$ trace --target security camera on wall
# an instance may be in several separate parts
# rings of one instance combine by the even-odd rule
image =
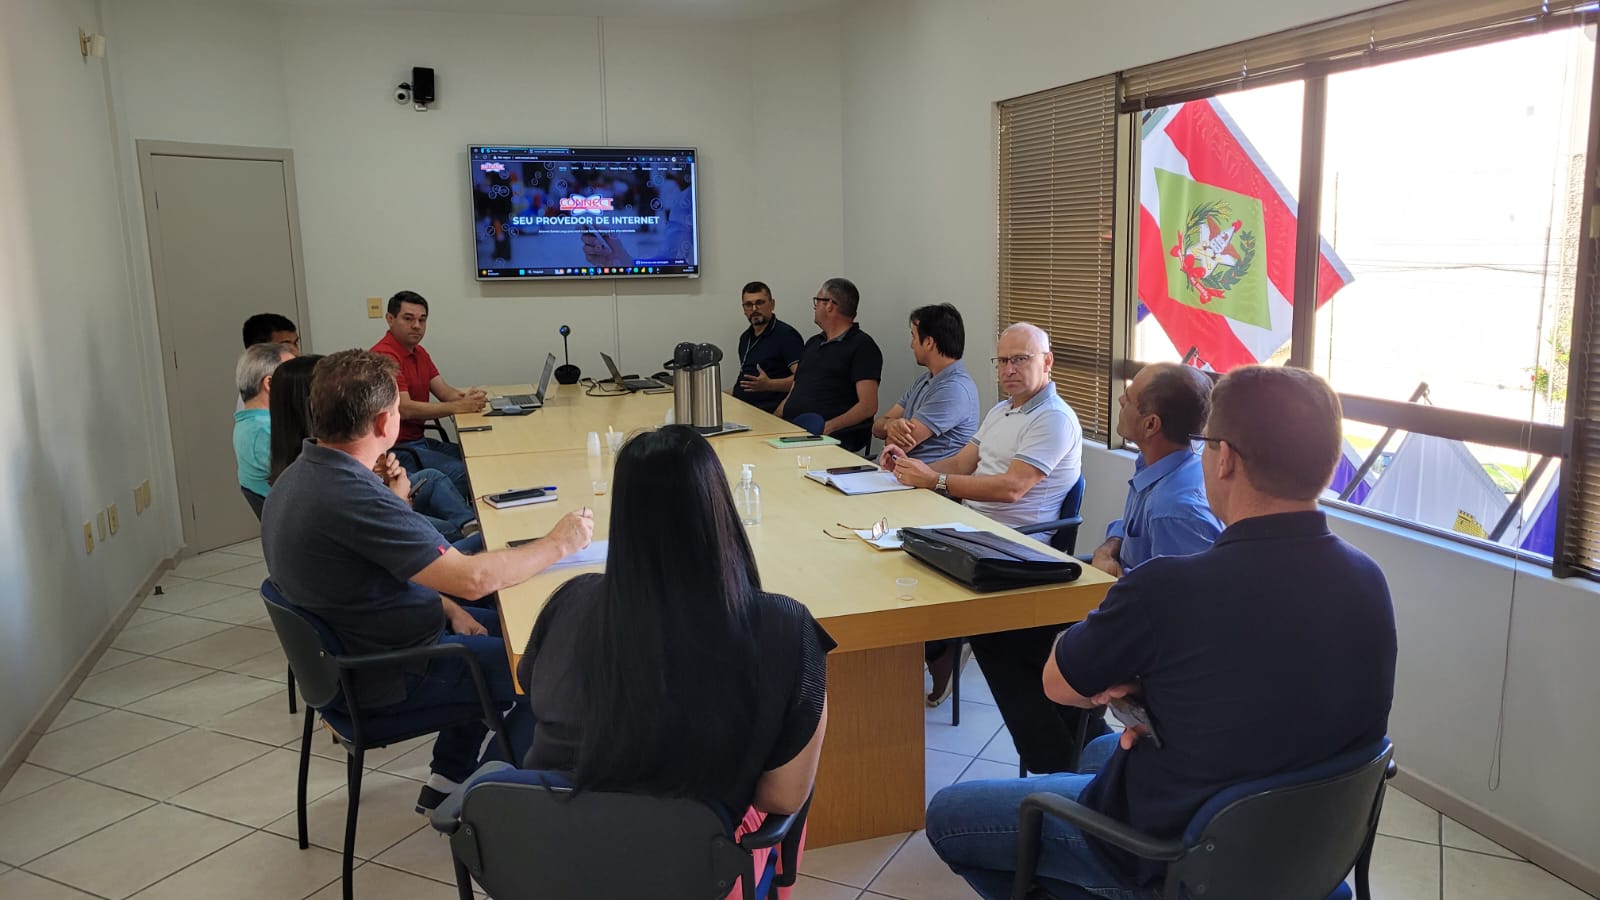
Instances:
[[[396,86],[393,96],[396,103],[401,105],[412,104],[414,110],[421,112],[427,111],[436,98],[435,91],[435,78],[434,69],[427,67],[413,67],[411,81],[403,82]]]

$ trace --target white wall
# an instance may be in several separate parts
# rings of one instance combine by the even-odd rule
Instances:
[[[883,0],[848,5],[844,20],[845,271],[863,288],[863,324],[886,349],[885,395],[894,398],[914,374],[909,355],[898,351],[907,312],[918,304],[950,300],[962,308],[969,332],[967,356],[988,402],[995,397],[994,381],[977,360],[992,355],[996,321],[994,102],[1373,5],[1363,0],[1324,3],[1242,0],[1217,17],[1214,7],[1173,1],[1128,5],[1009,0],[979,4],[947,0]],[[1392,728],[1404,771],[1520,831],[1587,865],[1592,889],[1600,878],[1600,835],[1593,812],[1600,804],[1593,749],[1600,744],[1600,727],[1586,699],[1600,679],[1600,658],[1591,647],[1600,629],[1600,593],[1592,585],[1525,571],[1516,577],[1516,607],[1501,784],[1492,792],[1487,785],[1499,706],[1499,686],[1513,579],[1507,563],[1340,516],[1335,528],[1382,563],[1391,584],[1400,628],[1400,663]],[[1090,547],[1120,512],[1132,461],[1124,454],[1090,448],[1083,462],[1089,486],[1081,544]],[[1509,843],[1518,835],[1489,831]]]
[[[412,288],[431,300],[428,347],[452,384],[531,381],[546,350],[560,352],[559,324],[573,326],[573,361],[591,375],[601,369],[598,351],[612,351],[629,371],[655,372],[678,340],[714,340],[730,354],[745,323],[738,311],[739,286],[757,278],[773,283],[783,316],[802,312],[800,298],[843,265],[838,22],[834,14],[751,23],[429,13],[321,14],[302,10],[269,17],[154,0],[117,3],[115,43],[127,46],[118,73],[129,138],[287,146],[295,152],[313,350],[373,344],[385,327],[366,316],[365,298]],[[465,147],[480,142],[696,146],[701,150],[700,221],[704,273],[701,279],[481,284],[473,281]],[[436,69],[439,102],[422,114],[389,99],[414,64]]]
[[[102,27],[95,5],[87,0],[0,4],[0,302],[7,324],[0,332],[0,371],[9,387],[0,396],[0,549],[0,621],[7,623],[0,631],[0,754],[16,744],[71,671],[172,548],[170,491],[155,483],[156,507],[136,516],[131,488],[160,471],[153,448],[161,445],[164,419],[149,400],[159,384],[151,319],[133,299],[103,61],[79,57],[78,28],[94,32]],[[119,507],[120,531],[85,557],[82,525],[113,501]]]

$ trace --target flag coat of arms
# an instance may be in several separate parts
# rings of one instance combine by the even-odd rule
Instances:
[[[1140,191],[1138,292],[1142,306],[1155,318],[1180,354],[1191,350],[1218,372],[1266,360],[1281,348],[1291,337],[1297,203],[1220,105],[1209,99],[1162,108],[1143,123],[1140,159]],[[1317,289],[1319,307],[1354,277],[1323,240]]]

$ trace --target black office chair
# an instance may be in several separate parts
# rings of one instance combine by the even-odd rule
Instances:
[[[585,900],[596,897],[725,898],[739,878],[743,900],[777,897],[777,888],[794,885],[801,838],[810,800],[793,816],[769,815],[760,829],[734,840],[732,821],[705,803],[683,798],[660,798],[617,792],[574,792],[565,778],[556,773],[515,769],[504,763],[489,763],[431,815],[432,827],[449,836],[460,898],[472,900],[472,880],[496,900]],[[780,847],[768,869],[758,876],[753,867],[752,850]]]
[[[262,582],[261,593],[293,673],[297,675],[306,705],[297,788],[297,824],[300,849],[308,848],[307,785],[313,724],[318,711],[334,737],[347,751],[347,816],[343,855],[343,897],[352,900],[352,867],[365,751],[435,733],[452,725],[481,720],[493,732],[506,759],[514,758],[477,659],[462,644],[443,644],[362,655],[345,655],[337,637],[318,618],[291,604],[270,580]],[[362,710],[352,689],[351,672],[384,668],[457,655],[465,660],[477,690],[478,708],[464,713],[462,704],[390,715],[375,714]]]
[[[1078,530],[1083,521],[1080,512],[1086,488],[1086,479],[1082,474],[1064,498],[1056,519],[1026,526],[1017,529],[1020,533],[1029,535],[1052,531],[1051,546],[1069,555],[1074,554]],[[960,723],[960,687],[961,661],[965,652],[966,638],[961,638],[962,648],[958,652],[956,668],[953,678],[951,695],[952,709],[951,724],[958,727]],[[1081,717],[1077,742],[1080,751],[1086,735],[1087,717]],[[1027,770],[1019,764],[1020,774],[1025,775]]]
[[[1305,769],[1251,781],[1221,791],[1196,812],[1180,839],[1158,839],[1062,796],[1046,793],[1028,795],[1022,804],[1013,900],[1025,900],[1035,884],[1044,814],[1064,820],[1086,833],[1139,857],[1168,863],[1162,890],[1163,900],[1204,897],[1288,900],[1332,900],[1351,896],[1343,878],[1354,868],[1356,898],[1370,900],[1368,869],[1386,781],[1395,774],[1392,745],[1388,738]],[[1053,884],[1051,894],[1063,900],[1093,900],[1087,891],[1064,894]]]
[[[266,498],[241,485],[240,489],[243,495],[259,523],[261,519]],[[287,688],[289,711],[291,715],[297,713],[295,678],[291,667],[287,673]]]

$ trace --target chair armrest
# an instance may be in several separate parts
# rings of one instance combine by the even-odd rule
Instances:
[[[514,770],[514,766],[509,763],[501,761],[491,761],[483,765],[456,790],[443,801],[429,815],[430,824],[439,833],[447,835],[454,834],[460,825],[460,817],[465,795],[470,787],[489,776],[507,770]]]
[[[772,847],[782,842],[796,823],[803,823],[808,813],[811,797],[809,796],[798,812],[787,815],[767,814],[760,828],[743,836],[738,843],[741,848],[747,851]]]
[[[471,650],[461,644],[449,643],[367,654],[334,657],[342,672],[387,667],[407,662],[436,658],[457,657],[463,659],[473,682],[485,722],[493,731],[507,760],[516,759],[503,727],[495,727],[500,717],[478,660]],[[347,698],[355,696],[345,676],[341,672],[341,683]],[[359,720],[361,716],[352,705],[350,710],[352,717]]]
[[[1016,529],[1020,534],[1031,534],[1054,531],[1069,527],[1081,526],[1083,522],[1081,515],[1067,518],[1032,524],[1020,527]]]
[[[1059,795],[1048,793],[1036,793],[1025,797],[1021,805],[1024,822],[1024,833],[1028,833],[1026,821],[1031,818],[1042,822],[1043,813],[1064,820],[1086,834],[1100,839],[1145,859],[1170,862],[1182,859],[1188,850],[1180,839],[1157,839],[1125,823]]]

